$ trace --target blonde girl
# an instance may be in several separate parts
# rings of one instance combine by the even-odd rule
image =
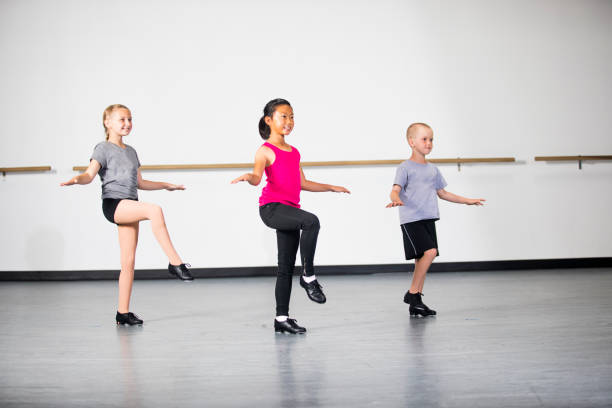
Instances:
[[[193,281],[191,273],[174,248],[167,230],[162,209],[157,205],[138,201],[137,190],[184,190],[185,186],[161,182],[150,181],[142,178],[140,170],[140,164],[136,151],[122,141],[132,131],[132,116],[130,110],[124,105],[116,104],[105,108],[103,115],[103,124],[107,140],[99,143],[95,147],[88,167],[85,172],[61,184],[62,187],[77,184],[88,184],[99,174],[102,185],[102,204],[103,212],[108,221],[117,225],[119,238],[121,269],[119,280],[119,298],[116,319],[117,324],[134,325],[141,325],[144,321],[129,310],[129,306],[134,276],[135,254],[138,240],[139,222],[150,219],[153,233],[169,260],[168,272],[184,281]]]

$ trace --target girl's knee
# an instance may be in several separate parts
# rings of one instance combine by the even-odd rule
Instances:
[[[319,220],[317,216],[313,214],[310,214],[310,215],[306,220],[303,225],[303,229],[306,230],[319,230],[320,228],[320,224]]]
[[[159,219],[163,220],[163,211],[161,207],[161,206],[153,204],[149,210],[149,217],[151,220],[155,219]]]

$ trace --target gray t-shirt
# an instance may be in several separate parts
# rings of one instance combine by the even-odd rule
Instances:
[[[101,166],[99,173],[102,184],[102,199],[108,198],[121,199],[138,199],[137,191],[138,187],[137,169],[141,166],[136,151],[132,147],[127,145],[124,149],[115,144],[105,141],[96,145],[92,154],[91,159],[98,161]]]
[[[401,189],[399,196],[404,205],[399,207],[400,224],[429,219],[439,220],[439,215],[437,191],[444,188],[447,184],[437,167],[431,163],[421,164],[410,160],[406,160],[400,164],[397,169],[394,184],[399,185]]]

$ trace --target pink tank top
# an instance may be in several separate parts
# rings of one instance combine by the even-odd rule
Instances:
[[[273,164],[265,168],[265,172],[267,179],[267,183],[263,190],[258,202],[260,206],[273,202],[277,202],[297,208],[301,208],[299,204],[301,187],[300,155],[297,149],[292,146],[292,151],[288,152],[280,149],[266,141],[263,145],[273,150],[276,156]]]

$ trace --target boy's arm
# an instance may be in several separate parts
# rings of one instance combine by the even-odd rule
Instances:
[[[401,186],[394,184],[390,194],[391,203],[387,204],[385,208],[390,208],[398,206],[403,206],[404,204],[401,200],[399,196],[399,194],[401,190]]]
[[[437,191],[438,197],[444,200],[451,202],[469,205],[478,205],[482,206],[486,200],[482,198],[475,199],[462,197],[447,191],[443,189]]]

